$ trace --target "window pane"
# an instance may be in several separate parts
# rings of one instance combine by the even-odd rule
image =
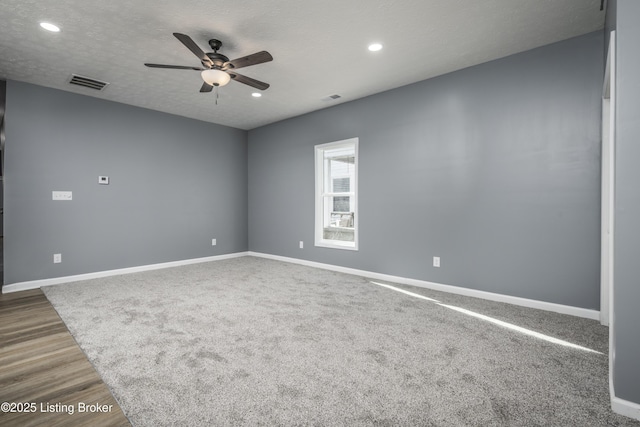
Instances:
[[[323,238],[329,240],[334,240],[350,242],[354,242],[354,218],[352,212],[347,212],[341,213],[337,212],[333,212],[328,216],[328,221],[323,228]]]
[[[333,240],[349,242],[354,242],[354,229],[334,228],[325,228],[323,234],[323,238],[326,240]]]
[[[351,178],[348,177],[344,178],[334,178],[333,181],[333,187],[332,192],[336,193],[341,192],[349,192],[350,190],[350,179]]]
[[[348,196],[342,196],[338,197],[333,197],[333,211],[336,212],[349,212],[350,210],[350,197]]]
[[[325,159],[334,158],[355,157],[355,146],[344,146],[344,147],[328,149],[323,150]]]
[[[324,185],[325,185],[324,192],[331,192],[335,193],[344,192],[350,192],[352,179],[355,177],[355,147],[343,147],[324,151],[325,174],[326,174]]]
[[[324,197],[325,219],[323,226],[323,239],[354,242],[354,213],[349,210],[349,206],[351,201],[349,196],[334,197],[328,196]],[[336,206],[336,199],[340,200],[339,204],[343,204],[344,210],[342,211],[334,209]]]
[[[333,158],[330,160],[331,176],[332,177],[348,176],[354,173],[354,156],[349,157]]]

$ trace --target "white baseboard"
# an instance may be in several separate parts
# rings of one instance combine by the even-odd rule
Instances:
[[[222,255],[177,261],[126,268],[69,276],[8,284],[2,287],[2,293],[8,293],[39,288],[43,286],[47,286],[78,281],[167,268],[246,256],[254,256],[287,262],[334,271],[402,284],[473,297],[549,311],[597,320],[599,319],[599,311],[552,303],[464,288],[455,286],[379,273],[288,257],[248,251]]]
[[[5,285],[2,288],[2,294],[8,293],[40,288],[40,287],[92,279],[140,272],[194,264],[240,257],[247,256],[249,252],[239,252],[235,253],[206,257],[168,262],[105,271],[68,276],[46,279],[22,282]]]
[[[627,417],[632,418],[636,420],[640,420],[640,404],[628,401],[614,396],[611,400],[611,407],[614,412]]]
[[[482,291],[443,284],[367,271],[293,258],[249,251],[248,255],[308,266],[381,280],[456,294],[473,297],[543,310],[576,316],[595,320],[599,320],[599,311],[559,304],[523,298]]]

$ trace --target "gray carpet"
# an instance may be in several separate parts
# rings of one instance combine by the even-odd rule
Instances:
[[[43,289],[85,353],[109,387],[134,426],[289,425],[543,426],[575,426],[640,425],[610,411],[607,372],[607,329],[590,320],[394,284],[446,304],[479,313],[598,351],[603,354],[566,347],[516,332],[438,304],[378,286],[364,278],[253,257],[235,259],[74,283]]]

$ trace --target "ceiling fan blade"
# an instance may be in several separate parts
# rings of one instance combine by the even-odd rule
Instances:
[[[200,90],[201,93],[211,92],[213,90],[213,86],[208,84],[209,83],[204,82]]]
[[[157,64],[145,63],[144,65],[148,67],[155,68],[177,69],[186,69],[199,71],[203,71],[204,69],[205,68],[188,66],[171,65]]]
[[[268,89],[270,85],[266,83],[257,80],[234,72],[227,71],[231,78],[236,81],[253,87],[262,90]]]
[[[274,59],[269,52],[265,51],[261,51],[250,55],[232,60],[225,63],[222,68],[223,70],[230,69],[237,69],[248,66],[255,65],[271,61]]]
[[[198,45],[187,35],[179,33],[173,33],[174,36],[180,41],[192,52],[202,61],[209,63],[211,63],[211,61],[204,51],[202,51]]]

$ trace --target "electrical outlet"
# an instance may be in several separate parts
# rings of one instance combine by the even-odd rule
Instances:
[[[70,191],[52,191],[52,200],[72,201],[72,192]]]
[[[440,267],[440,257],[438,257],[434,256],[433,259],[433,266],[436,267]]]
[[[56,263],[61,263],[61,254],[54,254],[53,257],[53,262]]]
[[[108,185],[109,183],[109,177],[107,176],[99,176],[98,179],[98,183],[102,185]]]
[[[217,239],[213,238],[215,239],[212,239],[212,246],[216,246],[217,244]]]
[[[304,245],[303,241],[300,241],[299,244],[299,248],[302,249],[303,249]]]

